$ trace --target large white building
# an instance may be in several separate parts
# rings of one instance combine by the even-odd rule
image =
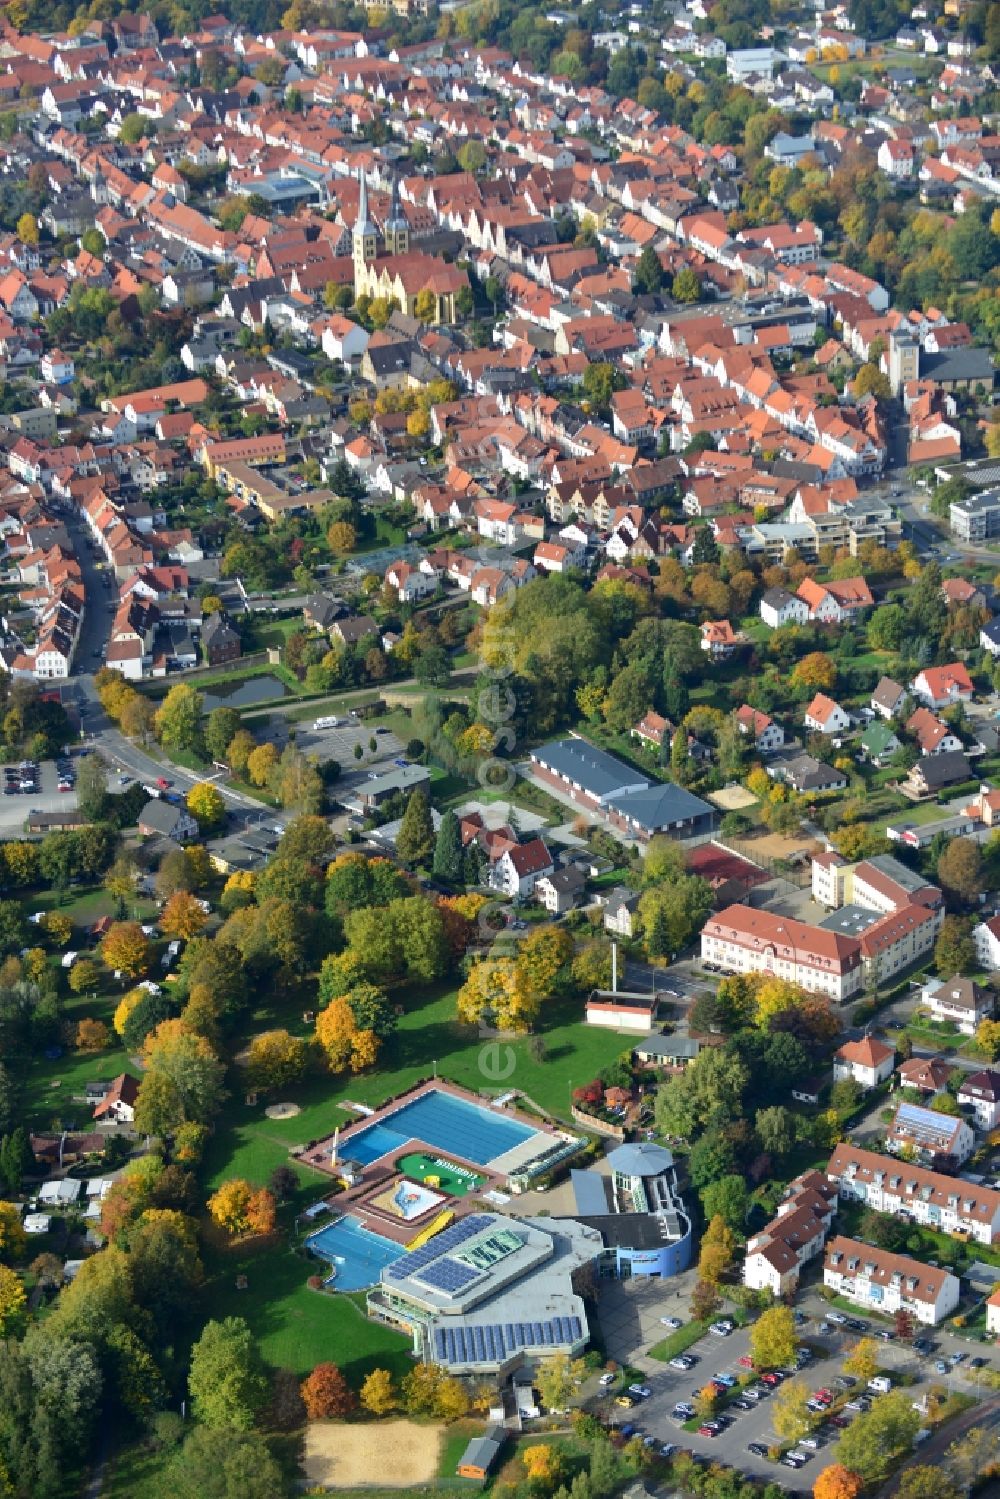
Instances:
[[[882,982],[924,958],[933,948],[945,916],[942,892],[890,856],[876,856],[852,865],[832,850],[815,857],[812,864],[812,893],[817,902],[835,911],[821,923],[824,929],[858,938],[865,975],[874,974]]]
[[[1000,1192],[843,1142],[836,1147],[826,1168],[827,1179],[836,1184],[841,1199],[860,1202],[876,1211],[903,1217],[946,1233],[963,1233],[980,1243],[991,1244],[1000,1239]]]
[[[796,983],[805,989],[841,1002],[858,992],[863,984],[861,945],[857,939],[738,903],[728,907],[707,922],[701,933],[701,958],[734,973],[766,973]]]
[[[961,1284],[954,1274],[940,1267],[926,1265],[907,1256],[875,1248],[859,1240],[838,1236],[828,1243],[824,1264],[824,1286],[860,1306],[889,1316],[904,1310],[924,1325],[937,1325],[958,1306]]]

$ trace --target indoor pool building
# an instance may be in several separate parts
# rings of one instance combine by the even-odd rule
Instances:
[[[381,1271],[381,1282],[368,1293],[368,1316],[407,1331],[412,1337],[415,1357],[441,1365],[454,1375],[505,1376],[525,1364],[560,1352],[574,1357],[584,1350],[588,1340],[587,1317],[576,1279],[582,1273],[588,1277],[603,1244],[596,1230],[571,1220],[512,1218],[493,1213],[473,1213],[456,1221],[420,1247],[401,1254]]]

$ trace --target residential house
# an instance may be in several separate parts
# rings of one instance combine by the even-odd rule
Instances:
[[[809,607],[805,601],[781,587],[774,587],[766,591],[760,601],[759,612],[762,619],[769,628],[776,629],[788,623],[806,623],[809,618]]]
[[[179,843],[193,840],[198,834],[198,823],[184,808],[162,799],[151,798],[140,812],[137,821],[138,830],[141,836],[157,836],[167,838]]]
[[[912,680],[911,689],[913,695],[933,709],[942,709],[961,701],[970,702],[974,694],[973,684],[965,667],[958,661],[943,666],[925,668]]]
[[[972,933],[976,950],[976,958],[979,968],[991,973],[1000,973],[1000,914],[976,925]]]
[[[963,749],[962,742],[941,719],[935,716],[929,708],[922,707],[915,710],[905,724],[906,732],[914,737],[922,755],[939,755],[959,752]]]
[[[822,1251],[837,1205],[837,1192],[820,1171],[807,1171],[791,1182],[774,1218],[747,1241],[743,1273],[743,1283],[754,1290],[769,1290],[776,1299],[785,1297],[796,1289],[802,1266]]]
[[[940,1057],[925,1058],[913,1057],[901,1062],[897,1070],[900,1086],[916,1090],[926,1098],[931,1098],[945,1089],[953,1071],[953,1067]]]
[[[932,1109],[904,1102],[899,1104],[887,1131],[886,1150],[895,1155],[903,1153],[922,1164],[936,1170],[949,1171],[958,1169],[972,1153],[976,1142],[973,1131],[965,1120],[937,1112]]]
[[[827,1180],[836,1183],[841,1200],[859,1202],[875,1211],[908,1218],[946,1233],[966,1235],[978,1243],[992,1244],[1000,1238],[1000,1192],[864,1149],[848,1142],[836,1146],[826,1167]]]
[[[824,1286],[862,1308],[890,1316],[903,1310],[922,1325],[936,1326],[958,1307],[961,1282],[949,1270],[924,1264],[907,1256],[876,1248],[864,1242],[838,1235],[827,1246],[824,1264]]]
[[[984,1133],[991,1133],[1000,1123],[1000,1072],[992,1069],[984,1069],[965,1076],[956,1094],[956,1100],[960,1106],[971,1111],[974,1116],[977,1128]]]
[[[895,1048],[866,1034],[861,1040],[844,1043],[834,1055],[833,1074],[835,1082],[853,1080],[866,1090],[870,1090],[891,1078],[895,1062]]]
[[[841,623],[847,619],[858,616],[865,610],[873,607],[874,600],[867,584],[862,577],[858,577],[822,584],[811,578],[804,579],[797,590],[797,595],[806,605],[809,618],[822,623]]]
[[[555,870],[553,858],[542,837],[535,837],[505,849],[492,865],[489,874],[489,882],[492,888],[500,890],[514,900],[522,900],[533,894],[536,882],[544,875],[552,875]]]
[[[123,1124],[133,1124],[135,1115],[135,1105],[139,1088],[139,1080],[130,1074],[124,1073],[117,1076],[112,1082],[108,1091],[94,1109],[93,1117],[97,1120]]]
[[[542,876],[535,882],[534,895],[548,912],[554,915],[562,915],[576,906],[586,884],[586,878],[582,871],[572,864]]]
[[[644,992],[594,990],[588,997],[585,1008],[585,1024],[612,1029],[630,1031],[646,1034],[652,1030],[658,1006],[658,998],[654,995]]]
[[[201,644],[206,663],[212,667],[239,659],[242,653],[242,642],[239,634],[222,613],[218,612],[209,615],[202,626]]]
[[[934,979],[927,982],[921,992],[921,1003],[928,1007],[934,1020],[954,1022],[963,1035],[974,1035],[981,1020],[992,1017],[996,1007],[996,996],[992,990],[978,984],[971,979],[956,975],[947,979]]]
[[[871,764],[879,768],[887,764],[901,747],[901,741],[887,722],[872,722],[863,733],[860,742],[862,753]]]
[[[849,730],[851,722],[850,716],[840,705],[823,693],[817,693],[805,711],[804,718],[805,728],[824,735],[834,735]]]
[[[776,751],[784,746],[785,739],[784,730],[769,715],[745,703],[735,714],[736,725],[741,735],[749,740],[757,752],[766,755]]]
[[[899,716],[904,712],[908,703],[908,694],[904,688],[890,678],[883,675],[872,694],[870,705],[873,711],[885,719],[890,720]]]
[[[617,887],[605,897],[604,905],[603,926],[606,931],[614,935],[630,938],[636,934],[636,915],[640,898],[640,894],[625,887]]]
[[[707,621],[701,625],[701,637],[700,642],[702,650],[708,653],[713,661],[728,659],[735,650],[739,642],[729,620]]]
[[[948,787],[968,780],[972,774],[969,762],[964,753],[954,752],[923,757],[909,772],[903,785],[907,795],[919,800],[937,794]]]

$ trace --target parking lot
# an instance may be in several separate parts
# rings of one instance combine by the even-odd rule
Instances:
[[[69,791],[59,792],[58,787],[60,776],[54,761],[41,761],[35,783],[38,789],[0,795],[0,836],[15,837],[24,834],[26,818],[30,812],[68,812],[77,808],[75,787]],[[4,782],[6,791],[7,777],[5,773]]]
[[[377,721],[342,717],[337,726],[318,730],[313,728],[313,721],[307,721],[298,725],[295,738],[296,747],[307,756],[314,756],[321,761],[333,760],[340,764],[345,776],[362,768],[366,775],[372,769],[387,770],[391,768],[392,761],[403,756],[403,744],[391,730],[379,726]],[[355,747],[361,745],[364,759],[356,759]],[[375,751],[370,748],[373,737],[377,743]]]
[[[652,1393],[629,1410],[615,1404],[619,1388],[599,1392],[599,1407],[607,1420],[618,1426],[633,1425],[640,1434],[653,1436],[658,1446],[669,1442],[761,1479],[777,1481],[790,1488],[811,1487],[817,1472],[834,1460],[838,1430],[828,1427],[820,1436],[821,1445],[797,1471],[748,1450],[750,1442],[766,1449],[779,1443],[769,1414],[774,1393],[763,1393],[748,1411],[723,1407],[730,1423],[715,1436],[700,1436],[673,1416],[675,1404],[695,1401],[696,1395],[716,1374],[746,1376],[739,1359],[749,1356],[749,1330],[737,1328],[728,1338],[707,1334],[689,1350],[698,1362],[687,1372],[642,1356],[634,1345],[630,1363],[642,1370],[642,1382]],[[932,1386],[976,1395],[978,1371],[970,1368],[970,1357],[986,1358],[987,1367],[997,1367],[993,1349],[971,1343],[945,1331],[927,1328],[926,1335],[937,1346],[925,1357],[898,1341],[879,1342],[879,1366],[896,1385],[900,1376],[912,1377],[912,1399],[920,1400]],[[862,1391],[838,1389],[837,1380],[844,1377],[843,1362],[858,1341],[859,1333],[832,1324],[822,1337],[817,1330],[829,1308],[817,1295],[806,1295],[799,1299],[807,1319],[798,1330],[803,1343],[815,1352],[812,1361],[799,1377],[811,1394],[821,1389],[853,1400]],[[625,1287],[610,1298],[609,1333],[617,1325],[625,1333],[630,1321],[620,1302],[635,1301],[630,1328],[640,1332],[644,1348],[667,1334],[659,1316],[686,1315],[685,1302],[676,1303],[662,1283],[655,1297],[648,1286]],[[959,1351],[966,1355],[961,1363],[939,1374],[936,1363]],[[620,1358],[624,1351],[619,1341],[618,1351],[611,1355]],[[847,1420],[857,1413],[844,1411]],[[754,1388],[765,1390],[757,1380]]]

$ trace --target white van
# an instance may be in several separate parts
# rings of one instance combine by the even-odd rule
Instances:
[[[891,1381],[887,1376],[881,1375],[877,1375],[868,1381],[868,1389],[875,1393],[890,1393],[892,1386]]]

